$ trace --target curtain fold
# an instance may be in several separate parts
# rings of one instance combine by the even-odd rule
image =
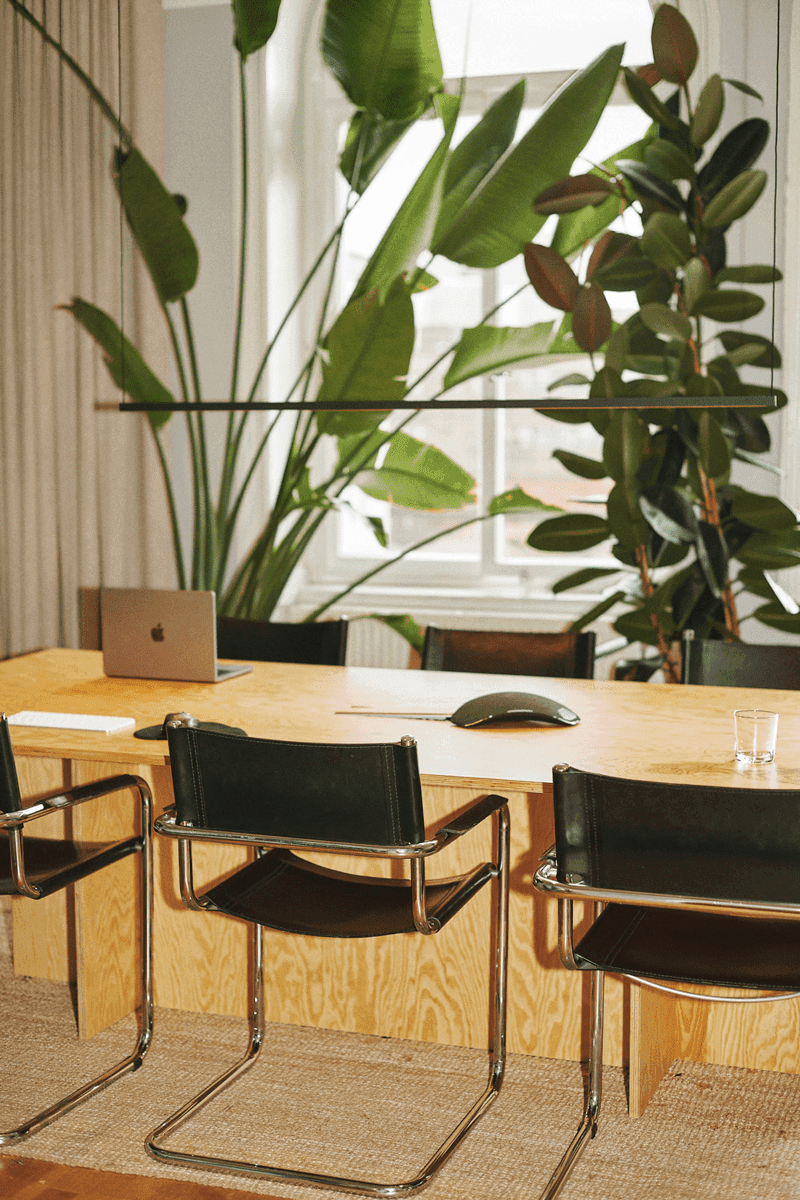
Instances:
[[[167,379],[170,350],[155,295],[120,219],[120,208],[110,173],[115,133],[74,75],[6,0],[0,0],[0,617],[0,657],[47,645],[78,645],[78,587],[95,585],[174,586],[168,518],[159,470],[146,417],[101,409],[120,398],[94,344],[62,306],[78,295],[111,314],[158,374]],[[116,109],[121,98],[122,118],[147,157],[160,172],[164,156],[164,115],[160,1],[156,0],[47,0],[30,0],[28,7],[64,45]]]

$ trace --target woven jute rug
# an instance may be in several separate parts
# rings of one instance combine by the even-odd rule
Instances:
[[[487,1065],[484,1052],[273,1024],[260,1063],[173,1138],[175,1147],[382,1180],[403,1179],[417,1170],[482,1089]],[[676,1062],[640,1121],[628,1120],[622,1071],[607,1068],[601,1127],[562,1193],[564,1200],[800,1200],[800,1077]],[[223,1186],[265,1196],[325,1200],[339,1194],[239,1176],[160,1165],[143,1150],[144,1134],[240,1056],[247,1041],[244,1021],[158,1009],[153,1045],[141,1070],[119,1082],[28,1141],[2,1152],[63,1164]],[[584,1080],[579,1064],[511,1055],[501,1096],[423,1194],[430,1200],[536,1198],[578,1125]],[[78,1043],[68,987],[12,976],[7,948],[0,942],[0,1127],[6,1128],[124,1054],[134,1039],[131,1017],[89,1042]]]

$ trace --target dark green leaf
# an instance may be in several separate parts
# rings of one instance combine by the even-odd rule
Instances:
[[[605,290],[620,291],[635,291],[650,283],[658,277],[660,271],[648,257],[629,255],[603,265],[596,269],[591,276],[592,280]]]
[[[715,283],[728,282],[735,282],[757,284],[767,284],[780,281],[783,277],[781,272],[771,265],[760,265],[755,265],[735,267],[724,267],[715,278]]]
[[[588,141],[611,94],[619,68],[623,47],[615,46],[606,51],[588,67],[574,75],[544,108],[534,125],[499,162],[461,209],[447,232],[438,237],[431,249],[455,261],[477,267],[495,267],[515,256],[533,238],[546,219],[532,212],[531,199],[549,185],[568,174],[573,161]]]
[[[608,497],[607,504],[607,517],[611,532],[621,546],[631,551],[646,543],[650,529],[641,512],[639,505],[639,488],[637,480],[629,476],[615,484]]]
[[[643,609],[635,609],[624,613],[613,622],[613,628],[619,635],[624,637],[630,642],[642,642],[647,645],[657,645],[657,637],[651,615]],[[672,620],[665,612],[662,616],[662,623],[667,625],[665,632],[668,637],[672,631]]]
[[[739,289],[714,289],[707,292],[694,304],[694,312],[720,322],[738,322],[746,320],[760,312],[764,306],[764,301],[761,296]]]
[[[429,0],[327,0],[321,39],[322,54],[327,65],[354,105],[392,120],[404,119],[420,113],[430,93],[442,86],[442,68]]]
[[[619,398],[625,394],[625,386],[618,372],[609,367],[603,367],[595,376],[590,388],[590,399],[604,399]]]
[[[606,474],[617,482],[637,476],[643,460],[647,443],[647,428],[634,409],[623,409],[613,413],[605,435],[603,451],[603,463]]]
[[[679,128],[679,121],[656,95],[652,89],[638,73],[630,68],[623,67],[623,76],[626,88],[633,102],[659,125],[669,128]]]
[[[232,0],[232,5],[235,30],[235,45],[242,58],[246,58],[251,54],[265,46],[275,30],[281,0]]]
[[[594,606],[570,624],[569,632],[579,632],[589,626],[617,604],[625,599],[625,592],[620,590],[613,593]]]
[[[724,82],[732,86],[741,92],[763,102],[763,96],[748,84],[744,82],[728,78],[724,78]]]
[[[708,587],[716,599],[720,597],[727,581],[728,565],[728,552],[722,533],[718,527],[702,519],[699,523],[699,536],[696,543],[698,560]]]
[[[649,303],[641,306],[640,317],[644,325],[653,332],[672,338],[676,338],[684,342],[688,341],[692,333],[692,327],[690,321],[684,316],[664,304]]]
[[[547,389],[548,394],[562,387],[570,387],[587,385],[591,382],[588,377],[578,373],[571,373],[550,384]]]
[[[788,614],[795,614],[800,613],[800,606],[788,592],[771,576],[765,572],[750,568],[744,568],[739,572],[738,579],[752,594],[760,595],[769,600],[771,605],[776,605],[779,609]]]
[[[770,533],[764,532],[754,533],[737,552],[737,558],[746,565],[767,570],[773,570],[800,565],[800,533],[796,530],[782,530]]]
[[[560,216],[551,245],[566,258],[570,258],[611,224],[620,213],[622,195],[613,196],[596,208],[586,208],[577,212]],[[592,173],[604,177],[616,173],[616,158],[642,162],[649,135],[627,146],[595,168]],[[629,203],[634,197],[629,185],[616,183],[624,194],[625,203]]]
[[[800,614],[787,614],[779,606],[765,605],[756,609],[753,614],[760,622],[783,633],[794,634],[800,634]]]
[[[739,124],[724,137],[698,175],[698,188],[707,202],[730,182],[743,172],[749,169],[761,154],[768,141],[770,131],[768,123],[761,118],[751,118]]]
[[[136,349],[123,334],[112,318],[93,305],[77,297],[70,304],[64,306],[87,331],[102,350],[105,364],[114,381],[132,401],[139,403],[176,404],[175,398],[149,368]],[[167,411],[149,411],[146,416],[155,432],[170,420],[171,413]]]
[[[674,489],[665,489],[660,492],[641,493],[639,499],[641,510],[648,523],[662,538],[671,543],[680,545],[693,543],[698,535],[698,524],[692,506],[682,493]]]
[[[416,122],[416,117],[395,121],[387,121],[377,113],[367,113],[359,108],[354,114],[350,123],[344,149],[341,155],[339,165],[343,176],[359,195],[363,193],[403,134]],[[358,177],[354,174],[358,162]]]
[[[798,525],[798,517],[789,507],[776,497],[739,490],[735,495],[731,508],[731,515],[737,520],[748,526],[765,531],[793,529]]]
[[[655,212],[647,219],[641,239],[641,246],[643,254],[659,266],[671,270],[684,265],[692,254],[691,237],[686,223],[675,213]]]
[[[644,159],[646,166],[652,171],[666,181],[678,179],[692,180],[694,176],[694,161],[672,142],[662,138],[657,138],[649,144],[645,152]]]
[[[571,473],[582,478],[597,480],[605,478],[608,474],[603,463],[563,450],[558,449],[553,452],[553,456]]]
[[[708,290],[711,284],[711,279],[706,266],[702,259],[698,257],[693,257],[685,264],[683,279],[683,297],[687,312],[690,315],[694,313],[697,303]]]
[[[754,333],[730,330],[725,330],[718,333],[717,335],[725,350],[729,353],[746,344],[759,344],[762,348],[762,354],[760,358],[749,359],[752,365],[779,370],[782,365],[782,359],[779,351],[769,339],[761,335]]]
[[[174,198],[139,151],[134,149],[125,155],[118,154],[114,178],[127,221],[144,259],[159,298],[164,303],[178,300],[194,287],[199,269],[199,256],[197,247]]]
[[[527,544],[537,550],[559,552],[569,552],[591,548],[606,540],[609,535],[608,522],[604,519],[590,515],[578,514],[568,514],[543,521],[532,530],[527,539]]]
[[[730,468],[731,449],[715,414],[705,408],[698,414],[697,439],[699,459],[706,476],[715,478],[726,475]]]
[[[578,587],[606,576],[619,573],[618,568],[585,568],[562,578],[554,583],[551,590],[555,595]]]
[[[553,331],[553,322],[544,322],[530,327],[508,328],[482,325],[464,330],[444,380],[444,387],[448,389],[473,377],[497,371],[513,363],[519,363],[539,357],[547,351]]]
[[[618,169],[629,182],[638,196],[655,201],[659,204],[677,213],[682,212],[684,206],[681,194],[676,186],[664,180],[641,163],[630,160],[619,160],[615,163]]]

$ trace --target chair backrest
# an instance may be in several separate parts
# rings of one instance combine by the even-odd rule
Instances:
[[[443,629],[429,625],[426,631],[421,664],[422,669],[432,670],[542,676],[568,678],[592,678],[594,670],[595,636],[593,632],[571,633],[538,633]]]
[[[7,813],[21,810],[22,805],[17,774],[11,742],[7,718],[5,714],[0,714],[0,812]]]
[[[677,783],[639,781],[599,775],[559,766],[553,772],[556,843],[559,879],[601,888],[726,899],[800,903],[800,789],[717,787]]]
[[[192,728],[168,726],[169,749],[178,819],[205,828],[291,838],[377,845],[408,845],[424,840],[424,824],[416,745],[412,744],[316,744],[238,737]]]
[[[696,638],[687,630],[682,640],[682,682],[693,684],[800,690],[800,645],[765,645]]]
[[[269,622],[222,616],[217,618],[217,653],[219,658],[262,661],[303,663],[321,665],[344,665],[347,645],[348,623],[346,619],[313,623]]]

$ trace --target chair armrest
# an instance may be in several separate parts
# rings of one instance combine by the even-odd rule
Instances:
[[[149,786],[141,777],[127,774],[107,778],[74,787],[66,790],[49,792],[38,797],[24,808],[14,812],[0,814],[0,829],[10,829],[23,826],[31,821],[45,816],[127,788],[137,788],[143,798],[151,799]]]
[[[489,794],[480,798],[459,816],[449,821],[438,829],[435,834],[438,850],[451,841],[463,835],[494,814],[503,811],[508,812],[508,802],[506,798],[493,794]]]

